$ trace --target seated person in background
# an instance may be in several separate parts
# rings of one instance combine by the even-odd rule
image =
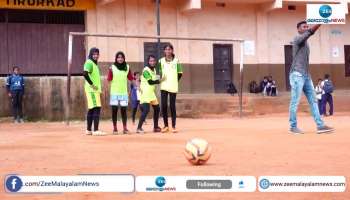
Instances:
[[[265,85],[265,89],[264,92],[265,90],[265,95],[270,96],[271,96],[271,93],[273,81],[272,76],[269,76],[267,80],[268,80],[266,86]]]
[[[267,76],[264,76],[264,77],[260,84],[260,92],[264,93],[266,85],[267,85],[268,81],[268,80]]]
[[[260,88],[256,81],[251,81],[249,84],[249,92],[252,93],[260,93]]]
[[[272,81],[271,90],[271,96],[277,96],[278,91],[277,90],[276,81]]]
[[[232,94],[230,95],[235,95],[233,94],[237,93],[237,90],[235,86],[232,81],[228,84],[227,89],[227,93]]]

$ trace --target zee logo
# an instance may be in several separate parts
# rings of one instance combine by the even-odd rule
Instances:
[[[332,8],[328,5],[322,5],[319,10],[319,13],[321,17],[326,18],[330,17],[332,14]]]
[[[159,187],[163,187],[166,183],[166,179],[162,176],[158,177],[157,177],[155,181],[155,184]]]

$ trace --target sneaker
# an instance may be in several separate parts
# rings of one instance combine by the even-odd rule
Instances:
[[[172,133],[177,133],[178,131],[174,126],[172,129]]]
[[[118,130],[113,130],[113,134],[112,132],[113,135],[118,135]]]
[[[138,128],[136,132],[136,133],[140,134],[144,134],[145,132],[142,128]]]
[[[161,131],[163,133],[168,133],[169,132],[169,128],[168,127],[164,127]]]
[[[298,128],[290,128],[289,131],[290,133],[295,135],[304,134],[304,132]]]
[[[129,130],[125,128],[124,127],[123,134],[129,134]]]
[[[159,127],[155,127],[157,128],[154,128],[153,132],[158,133],[162,131],[163,130]]]
[[[317,129],[317,134],[328,133],[330,133],[334,131],[334,128],[330,127],[325,125],[325,126],[318,128]]]
[[[92,131],[86,130],[85,133],[87,135],[92,135]]]
[[[20,123],[24,123],[24,122],[23,118],[21,118],[17,121]]]
[[[106,133],[98,130],[99,131],[93,131],[92,134],[94,136],[103,136],[108,135]]]

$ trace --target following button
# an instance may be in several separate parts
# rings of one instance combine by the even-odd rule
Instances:
[[[213,190],[220,189],[232,189],[232,181],[230,180],[187,180],[186,183],[186,188],[189,189],[194,189],[198,190],[204,189],[202,190],[213,189]]]

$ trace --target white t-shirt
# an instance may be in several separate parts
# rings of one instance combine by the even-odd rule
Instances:
[[[323,84],[322,85],[323,81],[322,80],[322,83],[315,86],[317,87],[315,87],[316,97],[318,100],[321,100],[322,98],[323,93],[324,95]]]

